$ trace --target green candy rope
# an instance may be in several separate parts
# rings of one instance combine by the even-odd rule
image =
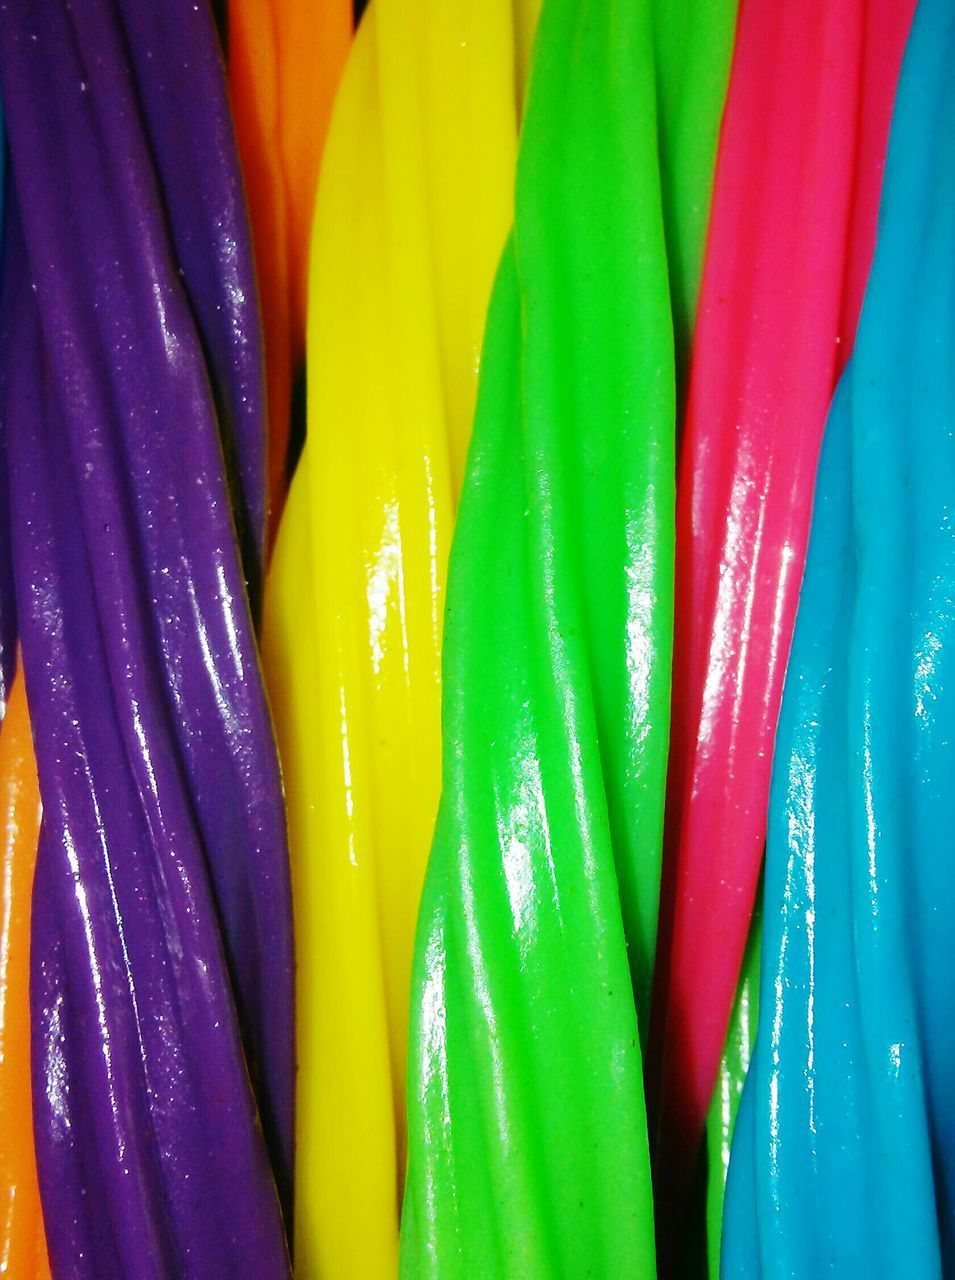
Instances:
[[[658,117],[662,123],[660,161],[679,387],[688,372],[689,351],[702,271],[716,152],[731,65],[736,26],[737,0],[655,0],[654,36],[657,77]]]
[[[673,260],[695,261],[682,242],[686,224],[668,214],[667,193],[684,200],[698,174],[694,200],[708,206],[716,124],[707,167],[687,129],[675,129],[674,161],[661,167],[675,95],[657,84],[656,64],[677,68],[660,0],[544,0],[518,162],[514,230],[503,257],[489,310],[475,427],[451,559],[444,648],[443,793],[420,913],[413,978],[409,1078],[409,1163],[401,1241],[402,1277],[466,1277],[654,1274],[655,1248],[642,1064],[655,950],[668,728],[673,599],[675,385],[671,276]],[[696,7],[731,21],[729,5],[711,2]]]

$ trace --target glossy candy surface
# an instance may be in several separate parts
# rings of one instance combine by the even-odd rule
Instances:
[[[651,6],[638,0],[610,5],[583,0],[546,0],[538,33],[518,166],[515,230],[502,261],[489,314],[474,439],[453,551],[446,622],[443,795],[421,909],[414,970],[409,1090],[410,1165],[402,1226],[402,1273],[406,1276],[571,1275],[582,1257],[597,1274],[645,1273],[653,1267],[653,1237],[638,1012],[646,1009],[656,914],[669,677],[674,397],[673,355],[657,142]]]
[[[30,904],[41,812],[35,764],[22,676],[13,680],[7,712],[0,733],[0,1136],[0,1274],[15,1280],[45,1280],[50,1275],[41,1212],[33,1141],[30,1060],[29,994]]]
[[[234,497],[251,573],[260,554],[265,503],[261,356],[248,239],[211,16],[192,3],[64,6],[45,2],[0,11],[0,65],[19,215],[8,219],[1,300],[7,333],[6,427],[11,479],[12,539],[23,655],[44,813],[34,888],[31,995],[36,1143],[51,1263],[59,1276],[282,1276],[288,1264],[273,1174],[255,1115],[258,1098],[282,1186],[288,1188],[291,1156],[292,1054],[290,905],[279,782],[229,499]],[[219,434],[235,464],[227,475]]]
[[[128,1],[119,5],[123,47],[105,45],[116,58],[125,53],[126,97],[102,106],[103,116],[116,115],[118,136],[135,125],[128,112],[135,100],[167,221],[168,239],[202,346],[216,409],[234,522],[254,611],[260,604],[263,553],[267,508],[262,341],[255,297],[250,238],[216,31],[205,9],[180,0],[154,7]],[[114,89],[105,67],[106,54],[89,46],[105,32],[94,9],[88,23],[76,23],[76,52],[99,63],[106,88]],[[129,172],[120,187],[131,201],[146,195]],[[80,80],[79,91],[87,101],[94,81]],[[70,87],[67,83],[60,92],[69,102]],[[130,242],[126,249],[132,257],[138,247]],[[149,264],[147,244],[139,248]]]
[[[230,0],[228,7],[230,96],[252,228],[265,343],[269,417],[268,458],[271,528],[276,530],[286,491],[292,388],[304,358],[308,248],[319,163],[335,94],[351,37],[351,0]]]
[[[286,779],[297,928],[298,996],[297,1273],[306,1277],[389,1277],[397,1269],[398,1223],[406,1140],[404,1111],[410,966],[417,907],[438,802],[441,634],[448,549],[470,432],[487,298],[510,215],[517,128],[515,24],[530,28],[535,4],[513,7],[509,0],[429,0],[410,9],[400,0],[375,0],[364,16],[345,72],[323,161],[314,228],[308,339],[308,436],[278,537],[268,588],[263,649]]]
[[[658,115],[665,123],[666,144],[659,152],[677,366],[678,401],[683,402],[709,217],[715,157],[726,96],[736,28],[737,0],[655,0],[653,31]]]
[[[774,0],[743,0],[718,161],[680,469],[677,528],[677,593],[664,904],[672,904],[672,927],[661,933],[651,1074],[661,1101],[656,1141],[659,1206],[668,1231],[679,1233],[682,1207],[710,1103],[741,966],[763,851],[772,744],[804,556],[818,448],[832,387],[851,343],[874,238],[879,184],[897,68],[912,7],[910,0],[803,0],[782,6]]]
[[[955,944],[948,907],[953,897],[952,832],[955,828],[955,684],[953,678],[955,427],[950,358],[955,343],[951,291],[955,262],[955,173],[950,162],[955,135],[955,14],[946,0],[921,0],[906,55],[892,128],[878,243],[854,355],[840,383],[826,429],[810,548],[777,743],[767,853],[761,1026],[731,1156],[723,1271],[727,1277],[918,1276],[926,1280],[951,1274],[955,1259],[955,1145],[953,985]]]

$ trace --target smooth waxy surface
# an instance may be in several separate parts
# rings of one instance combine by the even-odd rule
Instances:
[[[271,530],[275,531],[286,493],[292,389],[304,357],[309,237],[319,164],[335,94],[351,37],[352,11],[349,0],[230,0],[228,11],[230,95],[252,229],[265,344],[268,397],[268,460]]]
[[[653,30],[658,108],[666,144],[659,151],[678,377],[678,400],[683,403],[711,201],[714,165],[732,58],[737,16],[737,0],[655,0]]]
[[[50,1274],[41,1212],[33,1141],[30,1060],[29,993],[30,905],[41,810],[30,728],[22,677],[14,678],[7,710],[0,732],[0,1135],[0,1273],[16,1280],[47,1280]]]
[[[674,399],[673,351],[658,161],[651,8],[643,3],[603,4],[548,0],[541,15],[518,168],[515,230],[502,261],[488,319],[475,432],[454,546],[446,623],[443,794],[416,940],[409,1090],[410,1165],[402,1229],[402,1273],[407,1276],[571,1275],[583,1257],[598,1275],[653,1270],[653,1234],[638,1015],[646,1009],[655,923],[669,681]]]
[[[405,1081],[411,957],[418,900],[437,807],[440,775],[440,652],[448,551],[472,421],[487,298],[510,216],[517,129],[515,25],[527,32],[536,6],[500,0],[436,0],[411,8],[394,0],[375,0],[363,18],[344,76],[325,153],[316,210],[309,297],[307,441],[283,518],[269,582],[264,633],[265,662],[285,773],[295,894],[298,976],[297,1272],[304,1277],[390,1277],[397,1270],[398,1220],[405,1155]]]
[[[955,177],[948,160],[955,135],[955,16],[945,0],[921,0],[907,50],[892,127],[878,244],[854,355],[842,378],[826,428],[810,548],[778,736],[767,853],[760,1029],[732,1150],[724,1243],[724,1276],[813,1277],[831,1274],[942,1276],[952,1270],[955,1035],[951,1017],[955,948],[948,907],[952,898],[951,833],[955,824],[953,654],[955,435],[951,389],[951,283],[955,261]]]
[[[913,4],[889,0],[808,0],[779,6],[774,0],[745,0],[741,7],[730,87],[723,124],[693,358],[679,479],[674,689],[664,901],[674,904],[659,946],[652,1080],[660,1082],[657,1140],[659,1211],[677,1233],[714,1086],[737,985],[763,853],[772,745],[804,557],[819,443],[834,382],[851,344],[874,239],[879,185],[894,84]]]
[[[251,574],[260,556],[265,509],[261,358],[248,237],[227,115],[223,75],[208,10],[182,2],[158,7],[90,3],[71,11],[52,3],[2,6],[0,64],[19,216],[8,217],[1,292],[8,369],[5,398],[17,603],[44,815],[35,875],[31,989],[36,1144],[51,1263],[59,1276],[282,1276],[288,1263],[273,1175],[255,1108],[259,1103],[277,1173],[287,1190],[291,1161],[292,1033],[290,908],[279,781],[232,516],[233,500]]]

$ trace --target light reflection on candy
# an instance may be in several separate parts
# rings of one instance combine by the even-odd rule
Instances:
[[[501,267],[489,315],[474,439],[452,561],[445,656],[443,797],[422,906],[416,952],[409,1093],[410,1164],[402,1231],[402,1267],[407,1276],[572,1274],[580,1257],[598,1274],[648,1273],[654,1254],[641,1057],[653,959],[668,715],[675,377],[667,250],[691,258],[660,184],[662,150],[698,203],[706,203],[711,173],[665,104],[675,101],[666,75],[695,75],[676,59],[656,61],[657,48],[676,49],[683,16],[639,2],[612,6],[560,0],[545,5],[534,55],[518,172],[516,226]],[[704,4],[698,12],[716,30],[733,21],[730,7]],[[720,87],[702,40],[694,48],[702,81]]]
[[[448,550],[470,434],[487,297],[510,215],[518,110],[514,7],[510,0],[427,0],[410,8],[400,0],[374,0],[362,19],[342,81],[323,161],[313,234],[308,342],[308,435],[278,536],[265,605],[264,654],[286,780],[297,929],[298,1079],[296,1266],[301,1276],[385,1278],[397,1269],[398,1219],[405,1161],[405,1071],[411,958],[417,908],[439,795],[440,653]],[[518,5],[521,32],[533,23],[535,0]]]
[[[951,290],[955,261],[955,176],[949,162],[955,131],[955,14],[946,0],[921,0],[906,53],[892,127],[878,242],[853,356],[840,382],[826,427],[810,546],[777,742],[767,852],[760,1028],[731,1153],[723,1276],[913,1275],[930,1279],[951,1273],[955,1210],[951,1190],[955,1164],[955,1030],[951,1019],[955,942],[951,925],[955,726],[951,655],[955,617],[955,540],[952,533],[955,451],[951,353],[955,344]]]
[[[744,951],[763,852],[773,739],[804,557],[818,449],[832,387],[850,347],[874,238],[885,138],[912,0],[743,1],[721,139],[696,332],[678,486],[674,676],[663,910],[650,1069],[658,1212],[668,1239],[679,1240],[690,1180],[717,1074]]]
[[[11,482],[11,534],[23,658],[45,812],[35,875],[31,986],[35,1131],[50,1259],[58,1276],[284,1274],[287,1258],[272,1166],[255,1116],[258,1102],[284,1192],[291,1176],[292,1033],[290,909],[279,782],[230,501],[253,582],[261,555],[265,505],[261,352],[249,247],[219,58],[208,10],[182,1],[157,7],[90,3],[69,11],[53,1],[4,11],[0,29],[0,70],[11,150],[11,189],[4,247],[5,427]]]

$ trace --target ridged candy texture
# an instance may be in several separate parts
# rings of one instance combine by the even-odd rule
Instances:
[[[1,295],[8,367],[4,411],[11,476],[12,542],[23,659],[44,812],[34,887],[31,994],[37,1159],[51,1261],[58,1277],[283,1276],[289,1267],[269,1151],[285,1192],[291,1177],[292,1015],[290,902],[279,779],[237,544],[237,525],[252,578],[260,560],[265,507],[262,363],[250,250],[219,55],[209,10],[180,0],[160,6],[94,1],[68,10],[56,0],[5,6],[0,13],[0,74],[13,162]]]
[[[921,0],[906,53],[891,135],[877,249],[852,359],[842,378],[826,427],[810,546],[777,743],[767,857],[760,1028],[732,1149],[723,1258],[724,1277],[916,1276],[928,1280],[951,1274],[955,1261],[955,1105],[952,1088],[955,1063],[952,833],[955,827],[955,676],[953,495],[955,491],[955,406],[952,395],[952,281],[955,274],[955,79],[955,13],[947,0]]]
[[[654,1248],[638,1010],[646,1012],[656,919],[668,708],[672,573],[674,392],[673,347],[658,154],[651,6],[641,0],[546,0],[536,42],[518,166],[515,229],[502,260],[489,313],[474,434],[452,556],[443,667],[443,792],[416,938],[408,1096],[410,1158],[402,1228],[401,1272],[406,1277],[574,1275],[583,1260],[598,1275],[651,1274]]]
[[[688,1187],[714,1087],[742,962],[764,848],[772,746],[803,565],[819,445],[832,390],[851,343],[872,250],[888,119],[913,0],[743,0],[719,151],[681,454],[678,488],[673,706],[662,919],[650,1068],[659,1212],[670,1236],[679,1238]]]
[[[438,804],[440,776],[440,657],[448,552],[471,428],[486,307],[511,212],[518,115],[517,33],[527,32],[535,5],[504,0],[374,0],[365,14],[346,67],[324,156],[314,223],[308,339],[308,434],[279,533],[268,586],[263,650],[286,780],[297,929],[298,1067],[296,1270],[303,1277],[374,1280],[395,1275],[406,1139],[404,1106],[411,960],[418,902]]]
[[[335,94],[351,38],[352,4],[346,0],[228,0],[228,40],[230,97],[252,228],[265,346],[268,399],[268,467],[270,532],[275,532],[286,494],[293,390],[304,360],[309,241],[319,165]]]

